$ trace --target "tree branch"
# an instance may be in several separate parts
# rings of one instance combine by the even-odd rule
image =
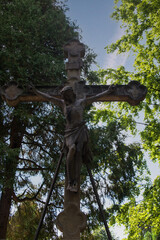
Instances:
[[[52,203],[54,202],[50,203],[49,202],[48,206],[54,206],[57,210],[57,208],[62,209],[63,209],[63,207],[57,206],[54,204]],[[40,203],[44,204],[47,203],[43,201],[37,198],[36,197],[36,201],[40,202]]]
[[[42,146],[42,145],[37,142],[33,141],[32,140],[32,144],[31,142],[26,142],[22,141],[23,144],[28,145],[35,145],[39,147],[40,149],[41,150],[47,154],[51,157],[53,156],[50,154],[50,152],[46,151]],[[47,146],[43,146],[46,147],[47,149]]]
[[[15,192],[12,193],[13,200],[16,202],[20,202],[29,201],[37,200],[37,197],[41,190],[44,184],[44,181],[42,184],[35,195],[32,197],[25,197],[21,199],[20,197],[16,196]]]
[[[32,159],[19,158],[19,160],[24,161],[26,161],[34,164],[36,167],[41,168],[42,168],[42,167],[38,165],[35,161],[31,160]]]
[[[49,168],[41,168],[43,167],[35,168],[30,167],[26,168],[18,168],[15,170],[20,171],[38,171],[49,170]]]

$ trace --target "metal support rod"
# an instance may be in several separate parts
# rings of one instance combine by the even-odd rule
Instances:
[[[38,238],[43,222],[47,208],[48,204],[50,200],[51,195],[56,181],[59,171],[61,163],[63,158],[64,153],[62,150],[62,152],[59,159],[56,170],[54,176],[50,189],[48,195],[43,211],[41,217],[37,230],[35,236],[34,240],[38,240]]]
[[[97,202],[99,207],[100,213],[102,217],[105,228],[108,238],[108,240],[112,240],[112,237],[108,226],[104,215],[102,206],[100,200],[99,195],[98,195],[94,180],[92,173],[88,165],[89,164],[86,164],[87,170],[90,178],[94,193],[96,197]]]

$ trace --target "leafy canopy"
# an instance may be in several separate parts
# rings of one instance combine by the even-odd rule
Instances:
[[[134,80],[138,81],[146,86],[148,90],[145,100],[139,106],[131,107],[125,103],[119,103],[117,109],[116,109],[118,117],[123,124],[124,122],[132,132],[132,134],[135,127],[135,120],[133,117],[133,113],[138,119],[140,115],[142,120],[140,123],[144,124],[143,132],[141,130],[141,137],[144,149],[149,151],[151,159],[155,161],[160,161],[160,138],[158,133],[160,125],[159,119],[160,105],[160,54],[159,50],[160,48],[160,20],[159,16],[160,10],[160,2],[157,0],[123,0],[121,1],[115,0],[115,9],[112,15],[114,19],[121,22],[121,25],[124,29],[124,35],[114,43],[106,47],[108,54],[118,50],[118,53],[129,52],[134,55],[134,72],[129,72],[122,66],[117,69],[109,69],[105,70],[101,69],[98,73],[102,81],[105,82],[111,79],[114,83],[123,84],[127,84],[129,81]]]
[[[131,107],[125,103],[120,103],[116,106],[112,104],[110,109],[99,111],[95,118],[105,120],[108,118],[103,113],[107,112],[111,118],[116,120],[122,124],[125,127],[130,130],[132,134],[136,134],[137,122],[143,125],[143,127],[140,131],[143,149],[149,151],[150,157],[153,161],[158,161],[160,164],[160,137],[159,133],[160,129],[160,123],[159,119],[160,109],[160,53],[160,20],[159,16],[160,12],[160,1],[156,0],[115,0],[115,8],[112,17],[116,20],[120,22],[124,30],[124,35],[114,43],[106,47],[108,54],[118,50],[118,53],[129,52],[134,55],[134,72],[128,71],[122,66],[116,69],[100,69],[97,74],[100,78],[102,82],[106,82],[112,79],[113,83],[126,84],[133,80],[139,81],[140,83],[145,85],[149,89],[145,99],[139,106]],[[143,200],[137,203],[138,199],[134,197],[123,205],[117,215],[116,221],[125,225],[128,235],[127,239],[139,240],[152,239],[156,240],[159,239],[159,206],[160,202],[159,195],[160,186],[159,177],[154,181],[153,186],[143,185]],[[114,214],[111,219],[114,225],[115,220]]]
[[[133,198],[130,203],[124,204],[120,211],[120,213],[117,218],[118,222],[123,223],[126,227],[128,235],[128,237],[124,239],[133,240],[138,240],[136,239],[142,240],[147,239],[147,236],[151,238],[148,239],[158,240],[160,236],[160,203],[159,205],[160,199],[160,177],[157,177],[154,182],[152,186],[148,187],[145,191],[143,195],[143,200],[139,203],[137,204],[135,200]]]
[[[0,73],[1,77],[0,81],[1,85],[12,80],[21,85],[26,85],[31,82],[35,84],[40,83],[50,84],[63,81],[64,77],[63,46],[66,42],[75,37],[77,37],[76,26],[66,17],[64,8],[58,4],[56,0],[43,0],[39,1],[29,0],[15,0],[11,1],[1,1],[0,12],[0,20],[1,24],[0,29],[1,34],[0,39],[0,44],[1,50],[0,54],[1,64],[1,68]]]

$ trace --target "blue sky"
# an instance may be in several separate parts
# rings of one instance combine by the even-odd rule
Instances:
[[[115,21],[110,17],[114,9],[114,0],[68,0],[67,3],[69,10],[67,14],[70,18],[78,24],[81,30],[81,34],[83,38],[82,42],[88,45],[97,55],[97,63],[101,68],[110,67],[116,67],[120,65],[124,65],[128,62],[127,59],[128,53],[121,56],[117,56],[116,54],[107,54],[105,49],[106,45],[110,44],[115,41],[123,35],[124,31],[120,26],[120,24]]]

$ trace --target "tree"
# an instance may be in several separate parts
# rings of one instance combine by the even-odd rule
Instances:
[[[151,160],[160,162],[160,139],[159,135],[160,125],[159,119],[160,105],[160,97],[159,93],[160,89],[160,64],[160,56],[159,52],[160,44],[160,20],[159,16],[160,2],[152,0],[115,0],[115,9],[112,16],[115,20],[120,21],[125,33],[119,40],[106,47],[108,53],[116,52],[119,53],[129,52],[133,55],[134,53],[134,71],[130,72],[121,66],[116,69],[100,69],[97,74],[103,83],[111,79],[114,83],[125,84],[132,80],[138,81],[148,87],[148,92],[145,101],[138,106],[132,107],[125,103],[117,103],[117,109],[114,105],[114,112],[112,109],[99,111],[96,117],[98,119],[106,119],[105,114],[107,112],[111,119],[115,119],[125,127],[130,130],[132,134],[136,135],[136,127],[139,123],[143,125],[143,129],[140,133],[143,147],[143,151],[148,151],[150,156]],[[127,230],[129,234],[128,239],[151,239],[155,239],[159,238],[158,226],[159,210],[159,198],[154,199],[150,194],[154,194],[152,188],[155,189],[155,183],[156,185],[156,191],[159,192],[158,178],[153,185],[148,189],[148,184],[143,186],[142,190],[144,190],[145,188],[144,199],[138,204],[133,197],[130,202],[123,205],[119,216],[117,211],[117,217],[120,223],[125,224]],[[114,223],[114,214],[111,219]],[[155,221],[157,223],[157,227],[155,230]],[[151,191],[145,195],[147,191],[147,190]],[[140,117],[141,121],[138,120]]]
[[[93,233],[91,238],[88,240],[106,240],[108,238],[105,230],[104,227],[98,227]],[[113,237],[113,233],[112,235],[112,239],[114,240],[118,240],[117,239]]]
[[[117,79],[117,83],[125,83],[131,80],[136,80],[145,85],[148,89],[148,93],[146,97],[145,102],[135,109],[130,111],[135,113],[135,115],[138,115],[137,108],[138,111],[143,109],[144,113],[144,120],[146,126],[144,130],[141,134],[144,149],[150,151],[150,156],[153,161],[159,161],[160,157],[160,150],[159,146],[160,140],[158,132],[160,128],[159,119],[160,104],[159,103],[160,97],[159,99],[160,84],[159,86],[160,73],[160,69],[159,65],[160,61],[159,49],[160,45],[160,30],[159,26],[160,24],[159,13],[160,5],[159,1],[149,0],[124,0],[118,5],[119,1],[115,1],[115,10],[112,16],[115,19],[122,22],[122,26],[125,30],[125,34],[116,42],[107,47],[108,52],[113,52],[116,50],[120,53],[129,51],[133,52],[135,56],[134,67],[134,72],[127,72],[124,68],[120,68],[115,71],[113,69],[112,73]],[[121,106],[124,107],[128,109],[126,105]]]
[[[0,85],[2,86],[10,81],[14,81],[18,84],[24,87],[31,81],[33,84],[59,83],[65,78],[64,74],[63,45],[70,39],[77,36],[76,27],[66,18],[64,8],[56,1],[49,0],[45,1],[22,0],[22,1],[15,0],[11,1],[1,1],[0,12],[0,19],[1,23],[0,30],[1,33],[0,40],[1,53],[0,51],[1,66],[0,75],[1,73]],[[1,158],[0,159],[1,164],[0,185],[2,190],[0,202],[0,238],[5,239],[12,198],[18,201],[15,194],[19,187],[24,187],[27,183],[28,174],[22,175],[21,171],[29,170],[32,175],[36,175],[39,170],[43,171],[43,165],[41,166],[35,162],[36,154],[33,159],[29,159],[29,145],[25,147],[25,139],[30,136],[34,137],[35,144],[36,135],[32,124],[36,122],[36,128],[40,129],[41,121],[32,115],[42,112],[45,108],[45,104],[23,104],[14,108],[8,107],[5,103],[0,100],[0,128],[1,132],[0,145]],[[32,183],[28,183],[31,188]],[[18,168],[22,165],[22,169]],[[19,174],[16,173],[18,169]]]
[[[33,202],[29,201],[25,201],[27,202],[22,203],[18,206],[17,210],[13,216],[11,218],[9,222],[7,238],[8,240],[11,239],[11,240],[18,239],[34,239],[34,235],[38,224],[38,220],[40,217],[40,213],[39,209],[37,205],[33,200]],[[44,240],[45,237],[44,234],[42,234]]]
[[[140,203],[136,203],[135,199],[132,199],[131,203],[123,204],[125,205],[121,208],[120,213],[117,218],[118,220],[119,221],[125,225],[128,233],[128,237],[126,239],[132,240],[136,240],[138,239],[143,240],[145,239],[158,240],[160,235],[160,206],[159,208],[160,196],[159,192],[160,190],[160,177],[157,177],[152,185],[146,189],[143,195],[143,199]]]
[[[93,156],[94,156],[92,164],[93,172],[96,185],[100,198],[104,207],[104,213],[107,220],[112,216],[112,214],[116,213],[123,203],[123,201],[129,199],[140,192],[140,188],[139,186],[143,187],[142,182],[145,184],[145,177],[143,176],[143,172],[146,167],[140,147],[138,144],[126,144],[125,140],[124,129],[117,121],[106,124],[106,126],[100,127],[95,127],[95,126],[90,129],[90,137],[92,149]],[[92,239],[92,235],[99,227],[103,225],[102,219],[99,211],[93,191],[87,178],[85,177],[86,173],[84,172],[82,177],[87,179],[83,182],[82,189],[88,189],[83,193],[81,194],[82,198],[81,204],[86,208],[87,206],[88,224],[87,228],[82,236],[85,239]],[[106,203],[106,199],[109,199],[112,203],[110,207]]]

